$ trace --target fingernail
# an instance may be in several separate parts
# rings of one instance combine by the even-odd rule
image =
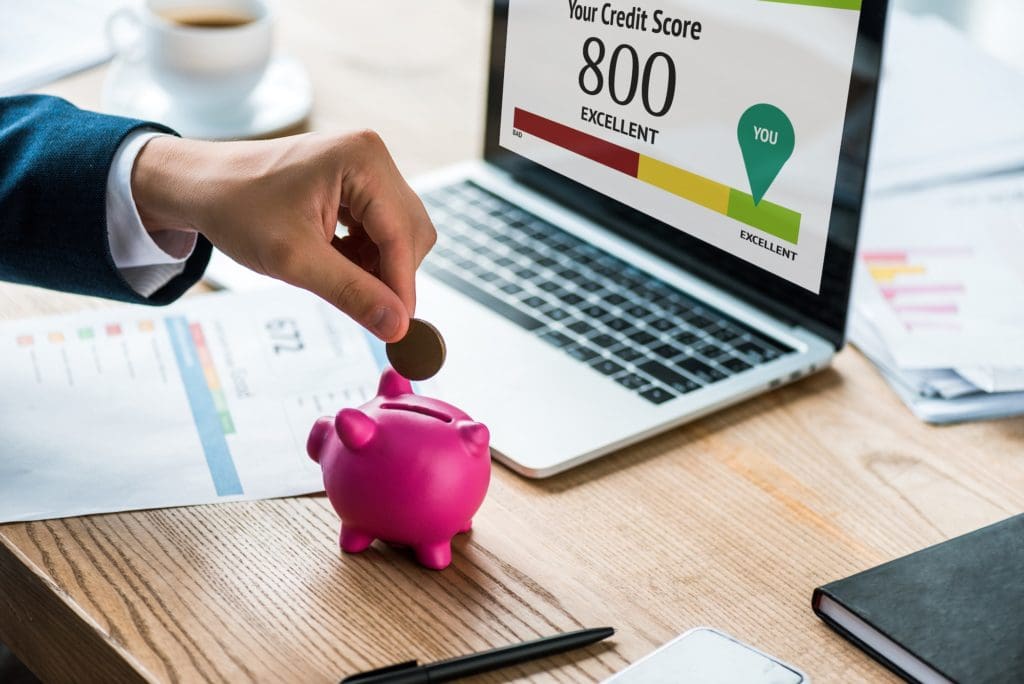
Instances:
[[[400,323],[400,318],[393,310],[387,307],[378,307],[375,311],[370,323],[371,330],[379,337],[385,340],[391,339],[399,327]]]

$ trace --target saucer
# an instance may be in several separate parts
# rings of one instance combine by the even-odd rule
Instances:
[[[271,61],[263,78],[246,99],[237,106],[214,112],[196,112],[174,101],[171,95],[150,79],[144,63],[117,58],[110,66],[103,87],[101,100],[103,111],[117,115],[162,123],[186,137],[216,140],[262,137],[298,124],[308,116],[312,107],[312,87],[306,70],[298,60],[288,56],[275,56]]]

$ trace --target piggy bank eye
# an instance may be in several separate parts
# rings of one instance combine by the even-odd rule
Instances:
[[[417,413],[423,415],[448,423],[452,423],[452,417],[439,411],[423,406],[391,402],[381,403],[381,409],[392,410],[397,410]]]

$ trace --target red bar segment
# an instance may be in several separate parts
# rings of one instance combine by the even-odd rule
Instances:
[[[525,132],[635,178],[638,172],[640,154],[630,150],[515,107],[514,114],[514,128]]]

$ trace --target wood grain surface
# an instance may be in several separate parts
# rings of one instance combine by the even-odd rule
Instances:
[[[414,657],[431,660],[586,626],[613,625],[619,633],[601,646],[477,679],[559,682],[598,681],[690,627],[712,625],[803,668],[818,682],[892,681],[891,675],[818,621],[809,608],[813,587],[1024,510],[1024,419],[933,429],[914,420],[858,352],[848,350],[825,372],[547,481],[528,481],[495,464],[492,488],[470,534],[456,538],[453,566],[442,572],[425,571],[405,551],[377,544],[361,556],[342,556],[337,545],[338,520],[322,496],[129,513],[0,526],[0,638],[46,681],[336,681],[341,675]],[[317,100],[311,128],[337,130],[369,125],[381,131],[405,172],[416,173],[477,154],[481,134],[489,2],[480,0],[366,3],[307,0],[280,4],[279,47],[299,56],[311,69]],[[0,319],[103,305],[99,301],[5,284],[0,287]],[[64,81],[49,89],[87,107],[97,105],[102,68]]]

